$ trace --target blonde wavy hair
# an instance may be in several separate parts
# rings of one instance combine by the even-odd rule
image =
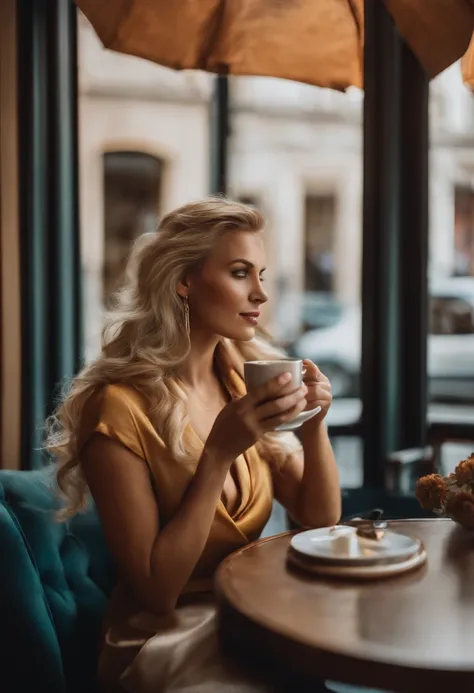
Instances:
[[[261,213],[254,208],[228,199],[212,197],[183,206],[164,216],[155,232],[143,234],[134,244],[127,267],[124,286],[117,295],[114,309],[108,313],[102,335],[102,347],[99,357],[80,371],[68,385],[55,412],[46,422],[47,436],[44,449],[57,461],[57,486],[67,502],[61,514],[63,518],[71,517],[86,505],[88,493],[87,485],[81,470],[78,438],[83,412],[89,398],[107,384],[118,383],[132,386],[144,396],[151,421],[176,461],[188,461],[195,458],[196,451],[186,449],[183,433],[187,423],[186,393],[176,376],[189,353],[190,343],[186,330],[183,303],[176,290],[179,281],[189,272],[198,269],[210,254],[218,238],[224,233],[242,230],[252,232],[263,231],[265,221]],[[224,369],[231,367],[242,376],[244,360],[281,358],[281,352],[271,346],[266,339],[259,337],[247,342],[238,342],[223,338],[216,349],[217,366]],[[263,455],[277,465],[294,447],[293,440],[280,434],[271,434],[264,437],[259,444]]]

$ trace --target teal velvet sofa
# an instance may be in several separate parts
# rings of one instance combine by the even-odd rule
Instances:
[[[51,467],[36,471],[0,471],[0,669],[2,673],[1,692],[9,693],[96,693],[95,674],[102,616],[114,581],[114,568],[103,537],[98,517],[93,507],[65,523],[56,523],[54,513],[58,506]]]

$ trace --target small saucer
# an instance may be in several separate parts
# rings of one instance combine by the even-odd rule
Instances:
[[[381,540],[376,540],[358,536],[356,527],[346,526],[335,526],[328,528],[322,528],[303,531],[293,536],[291,540],[291,547],[295,552],[308,558],[314,563],[323,563],[327,565],[352,566],[369,566],[379,564],[391,564],[405,561],[420,552],[421,542],[408,536],[390,531],[386,532]]]
[[[298,428],[307,421],[311,419],[321,411],[321,407],[319,406],[309,411],[305,411],[300,413],[293,419],[275,428],[275,431],[290,431]]]
[[[287,557],[289,565],[293,566],[317,577],[324,578],[334,578],[344,580],[356,580],[367,581],[393,577],[404,574],[421,567],[427,562],[427,553],[422,544],[418,552],[406,559],[397,563],[385,563],[373,565],[333,565],[315,562],[306,556],[299,554],[290,547]]]

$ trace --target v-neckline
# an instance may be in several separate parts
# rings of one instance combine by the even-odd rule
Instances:
[[[235,512],[231,513],[226,506],[222,498],[222,493],[219,499],[218,504],[225,512],[235,525],[248,502],[251,490],[251,477],[249,463],[245,453],[236,458],[234,463],[236,473],[233,479],[237,489],[238,497],[238,505]],[[189,422],[187,428],[197,442],[201,451],[205,444]],[[244,484],[247,484],[247,494],[245,491]]]
[[[246,536],[239,528],[237,524],[242,513],[249,502],[252,488],[251,472],[248,457],[245,453],[236,458],[234,463],[236,466],[236,477],[238,481],[238,486],[237,490],[240,496],[240,501],[235,513],[230,513],[222,499],[222,493],[219,499],[217,506],[232,523],[242,536],[246,538]],[[231,401],[236,398],[245,394],[244,387],[240,388],[237,384],[233,369],[226,373],[220,370],[220,379],[223,386],[227,392]],[[196,431],[188,419],[187,429],[198,444],[200,451],[204,448],[205,444]],[[245,494],[244,483],[247,487]],[[237,485],[235,478],[234,481]]]

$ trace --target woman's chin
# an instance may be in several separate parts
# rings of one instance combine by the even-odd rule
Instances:
[[[247,330],[247,331],[246,335],[241,337],[240,340],[241,341],[250,341],[253,339],[254,339],[256,332],[255,328],[250,329],[252,330]]]
[[[255,327],[251,326],[244,326],[246,327],[235,330],[228,330],[223,336],[231,340],[236,341],[251,341],[255,336]]]

